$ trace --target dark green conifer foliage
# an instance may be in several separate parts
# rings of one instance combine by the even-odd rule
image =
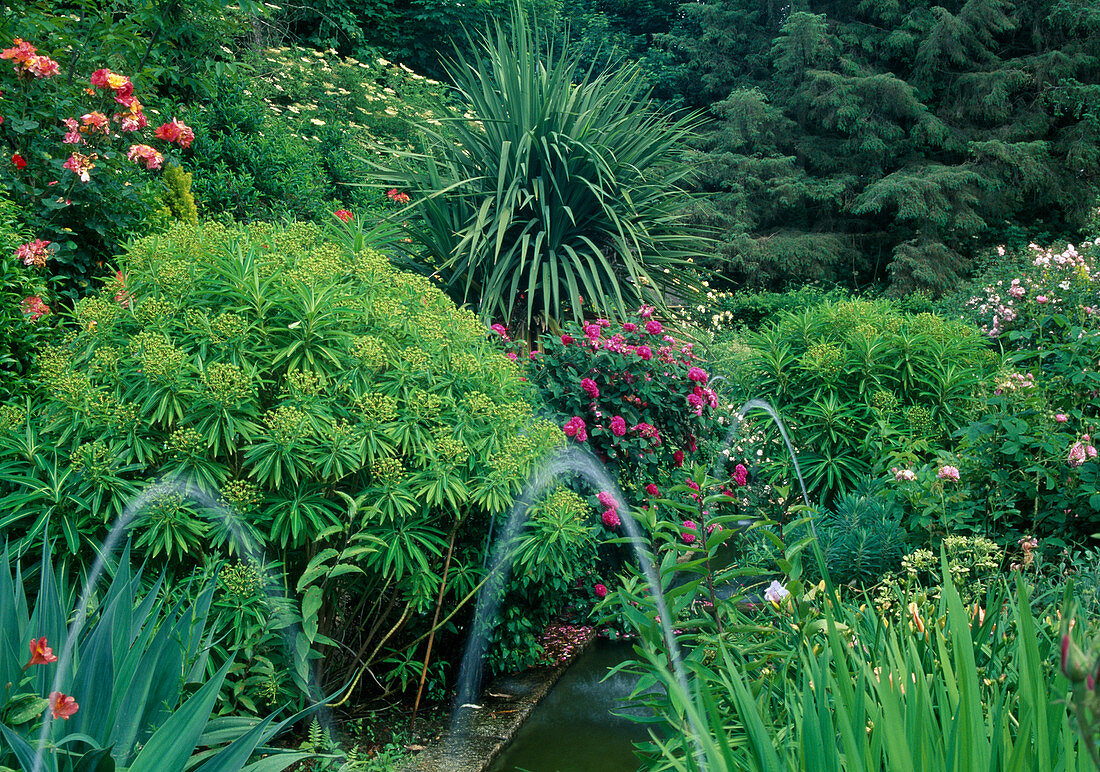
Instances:
[[[975,251],[994,242],[1055,236],[1081,227],[1094,200],[1100,157],[1100,5],[1094,0],[916,0],[808,1],[706,0],[681,6],[682,18],[672,33],[655,37],[677,60],[661,77],[672,98],[710,110],[714,123],[700,139],[694,160],[701,175],[701,192],[712,194],[699,214],[730,233],[719,253],[719,268],[747,283],[776,286],[789,281],[824,280],[858,285],[888,280],[894,292],[949,290],[966,273]]]

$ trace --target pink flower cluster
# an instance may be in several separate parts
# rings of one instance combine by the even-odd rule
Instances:
[[[959,471],[956,467],[949,465],[945,465],[938,470],[937,475],[938,479],[946,481],[955,482],[959,481],[960,477]]]
[[[918,478],[916,472],[910,469],[899,469],[898,467],[894,467],[890,470],[894,475],[895,481],[899,482],[910,481],[914,481]]]
[[[598,501],[606,508],[601,516],[602,521],[607,528],[616,529],[621,523],[617,510],[618,503],[610,492],[603,491],[598,494]]]
[[[1086,461],[1097,458],[1097,450],[1091,443],[1090,435],[1084,434],[1081,439],[1073,444],[1070,449],[1067,458],[1068,465],[1072,467],[1081,467]]]
[[[0,60],[12,60],[17,74],[21,76],[29,75],[38,78],[48,78],[59,73],[59,64],[47,56],[38,55],[35,47],[19,38],[15,38],[13,47],[0,51]]]
[[[21,303],[20,309],[22,313],[29,317],[32,322],[36,321],[45,315],[51,313],[50,309],[39,296],[31,296],[24,299]]]
[[[164,159],[162,154],[154,148],[148,145],[142,144],[136,144],[131,146],[127,154],[128,159],[139,163],[143,163],[147,170],[155,170],[160,168]]]
[[[50,256],[48,247],[52,242],[44,240],[38,239],[36,240],[19,246],[16,250],[16,258],[22,261],[24,265],[31,266],[38,268],[44,267]]]
[[[586,442],[588,437],[584,420],[578,416],[574,416],[563,426],[563,430],[566,435],[575,439],[580,442]]]
[[[170,122],[163,124],[155,130],[154,135],[157,138],[170,143],[176,144],[184,150],[190,147],[195,138],[194,132],[190,127],[173,117]]]
[[[539,639],[543,649],[542,659],[550,664],[559,665],[564,664],[591,642],[595,635],[595,631],[592,627],[555,623],[549,624]]]
[[[1029,245],[1032,256],[1030,262],[1035,271],[1030,275],[1014,278],[1009,282],[999,281],[984,288],[984,296],[971,298],[966,306],[976,309],[983,316],[989,315],[990,322],[982,326],[982,332],[995,339],[1016,324],[1023,323],[1031,309],[1029,304],[1034,303],[1038,314],[1050,313],[1047,308],[1062,312],[1076,310],[1067,307],[1067,301],[1075,289],[1086,288],[1091,290],[1094,285],[1094,272],[1087,255],[1097,245],[1088,243],[1080,251],[1072,245],[1057,253],[1034,244]],[[1096,313],[1097,309],[1090,304],[1079,307],[1087,316]],[[1003,255],[1003,247],[997,250]]]

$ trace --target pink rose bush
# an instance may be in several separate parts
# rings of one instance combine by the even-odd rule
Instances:
[[[965,306],[995,348],[1004,354],[1008,365],[992,380],[982,413],[962,432],[960,462],[971,458],[982,474],[966,481],[976,487],[977,499],[988,501],[994,518],[1028,530],[1037,521],[1042,533],[1068,537],[1095,533],[1100,522],[1100,469],[1090,435],[1100,423],[1100,312],[1100,246],[1096,240],[1056,249],[1032,245],[1014,254],[1006,252],[997,274],[985,277]]]
[[[19,121],[0,119],[19,174],[0,174],[0,187],[24,211],[36,243],[50,244],[55,277],[74,282],[88,278],[93,266],[101,266],[117,246],[116,240],[149,214],[152,198],[145,193],[149,174],[161,170],[174,154],[192,147],[194,131],[175,116],[148,134],[150,112],[141,100],[141,89],[128,75],[102,67],[83,77],[77,71],[58,78],[59,63],[38,51],[32,42],[16,39],[0,52],[0,59],[12,66],[0,66],[0,112],[21,116]],[[42,268],[42,252],[38,252],[32,265]]]
[[[650,306],[644,306],[630,319],[616,325],[603,318],[583,324],[567,323],[560,334],[543,338],[544,355],[532,363],[534,380],[558,414],[563,431],[572,443],[584,443],[639,494],[646,484],[661,481],[671,469],[699,459],[701,437],[715,437],[724,433],[718,423],[718,397],[709,386],[709,374],[688,343],[669,335]]]

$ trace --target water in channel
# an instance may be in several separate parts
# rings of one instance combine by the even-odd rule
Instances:
[[[621,701],[629,696],[637,678],[620,672],[603,681],[609,669],[632,656],[630,643],[597,640],[570,667],[536,708],[510,744],[489,768],[489,772],[634,772],[640,767],[633,751],[633,743],[648,740],[647,727],[611,713],[630,713]]]

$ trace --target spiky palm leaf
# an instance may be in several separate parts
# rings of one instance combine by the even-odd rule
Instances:
[[[423,151],[396,153],[396,162],[375,167],[382,182],[411,192],[423,223],[412,235],[427,248],[456,299],[474,303],[484,319],[500,319],[525,330],[540,316],[544,326],[564,317],[580,319],[586,309],[621,313],[642,301],[661,305],[665,297],[690,298],[697,284],[690,259],[707,246],[705,234],[683,222],[683,193],[678,184],[690,170],[680,155],[698,122],[698,116],[668,117],[650,107],[637,66],[625,63],[614,72],[588,73],[574,84],[579,58],[567,50],[561,53],[533,32],[520,13],[507,30],[499,24],[472,44],[473,55],[458,54],[449,66],[458,108],[440,107],[443,121],[422,123]]]

